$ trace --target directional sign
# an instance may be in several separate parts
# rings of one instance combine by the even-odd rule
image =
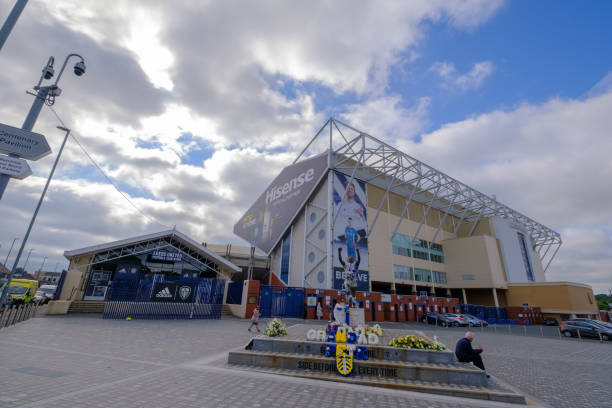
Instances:
[[[0,155],[0,174],[5,174],[11,177],[19,179],[23,179],[31,175],[32,172],[26,160]]]
[[[44,136],[40,134],[6,125],[0,123],[0,153],[13,154],[26,159],[33,160],[37,160],[49,154],[51,150]]]

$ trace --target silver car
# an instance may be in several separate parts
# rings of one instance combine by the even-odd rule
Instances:
[[[451,320],[451,326],[457,327],[462,326],[468,326],[468,321],[460,314],[450,313],[446,313],[444,316]]]
[[[468,314],[463,314],[459,315],[462,316],[465,320],[466,321],[468,326],[475,327],[479,327],[483,326],[484,327],[488,326],[488,322],[482,320],[475,316]]]

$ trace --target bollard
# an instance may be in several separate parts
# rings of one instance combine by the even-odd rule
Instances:
[[[579,338],[579,341],[581,341],[581,338],[580,329],[577,329],[577,333]]]
[[[509,323],[507,326],[508,330],[508,334],[511,334],[511,328]]]
[[[524,336],[526,336],[526,325],[523,326],[524,330]]]
[[[496,334],[496,329],[497,325],[496,323],[494,326],[494,331]]]
[[[541,337],[543,337],[543,330],[541,325],[540,328]]]
[[[600,340],[600,343],[603,343],[603,339],[601,335],[601,333],[602,332],[598,331],[598,335]]]
[[[560,338],[562,338],[560,327],[558,327],[558,333]]]

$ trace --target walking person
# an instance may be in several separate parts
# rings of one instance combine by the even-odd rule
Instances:
[[[475,366],[479,368],[485,372],[487,378],[491,377],[487,373],[482,360],[481,354],[484,350],[481,344],[477,349],[473,349],[471,344],[473,341],[474,337],[473,333],[468,331],[463,338],[458,341],[456,346],[455,354],[459,362],[472,362]]]
[[[249,333],[254,325],[257,329],[257,332],[261,332],[260,331],[258,324],[260,315],[259,307],[257,306],[256,306],[253,312],[251,319],[251,323],[248,329]]]
[[[317,301],[316,310],[316,312],[317,320],[321,320],[321,319],[323,315],[322,307],[320,301]]]

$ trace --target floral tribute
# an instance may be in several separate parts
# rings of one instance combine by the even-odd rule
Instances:
[[[286,336],[287,334],[286,328],[284,323],[280,320],[275,318],[276,319],[274,319],[268,323],[268,325],[264,331],[263,334],[270,337]]]
[[[438,342],[435,337],[433,342],[432,342],[424,338],[413,335],[408,335],[392,339],[389,343],[389,346],[400,348],[404,348],[426,350],[430,350],[441,351],[446,350],[446,347],[442,344]]]

